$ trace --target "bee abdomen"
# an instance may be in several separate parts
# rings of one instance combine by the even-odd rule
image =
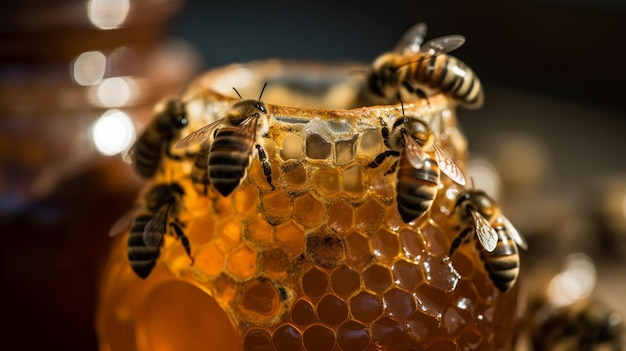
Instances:
[[[488,273],[490,278],[495,286],[502,292],[508,291],[515,283],[519,274],[520,261],[516,243],[508,237],[504,228],[499,227],[495,228],[498,233],[499,238],[495,250],[490,253],[481,251],[481,258],[483,259],[485,268]]]
[[[150,140],[144,137],[137,144],[134,156],[135,158],[134,162],[137,172],[142,176],[147,178],[153,176],[156,172],[160,164],[162,155],[162,141]]]
[[[416,169],[402,162],[398,171],[398,178],[396,186],[398,209],[404,221],[409,222],[419,217],[427,211],[431,207],[437,192],[438,182],[439,177],[437,163],[426,160],[422,169]]]
[[[146,246],[143,237],[145,227],[152,217],[148,215],[143,215],[136,218],[131,227],[130,234],[129,234],[127,251],[129,263],[133,271],[144,280],[149,275],[156,264],[156,261],[160,255],[160,247],[150,247]]]
[[[238,187],[245,176],[250,163],[252,142],[248,139],[235,135],[218,135],[212,145],[208,160],[209,177],[211,182],[214,186],[223,196],[227,196]]]
[[[208,188],[210,184],[210,179],[208,173],[208,164],[209,148],[206,146],[205,145],[195,157],[194,164],[191,171],[191,178],[194,188],[198,193],[206,196],[208,192]]]

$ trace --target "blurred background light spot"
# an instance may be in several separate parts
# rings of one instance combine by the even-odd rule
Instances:
[[[576,253],[568,256],[563,271],[556,275],[551,281],[548,288],[548,297],[551,303],[557,307],[570,305],[576,302],[589,297],[594,289],[596,284],[596,271],[595,266],[590,257],[582,253]]]
[[[490,162],[482,158],[477,158],[469,161],[468,168],[468,174],[467,174],[470,185],[475,189],[483,190],[496,200],[499,198],[501,185],[500,178],[496,169]]]
[[[117,28],[123,24],[129,12],[130,6],[129,0],[90,0],[87,5],[88,18],[98,28],[105,30],[113,29]]]
[[[131,94],[134,90],[134,83],[132,78],[126,77],[113,77],[102,80],[96,88],[95,93],[90,96],[94,105],[111,108],[121,107],[127,105],[131,98]]]
[[[100,153],[107,156],[111,156],[119,153],[127,149],[131,144],[135,138],[135,128],[129,116],[122,111],[113,109],[105,112],[94,124],[92,130],[92,136],[94,144]]]
[[[72,64],[72,77],[76,83],[84,86],[98,84],[102,79],[105,73],[106,67],[106,58],[104,54],[98,51],[89,51],[82,53],[75,58]]]
[[[232,89],[232,87],[237,87],[237,89],[241,94],[241,91],[251,84],[253,78],[253,74],[249,69],[244,67],[239,67],[241,68],[234,69],[231,74],[222,77],[218,77],[214,81],[215,90],[222,94],[226,94],[231,93],[236,95]],[[243,93],[242,92],[242,97],[246,98]]]

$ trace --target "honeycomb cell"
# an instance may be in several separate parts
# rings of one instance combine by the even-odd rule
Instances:
[[[293,256],[299,256],[303,251],[305,238],[304,231],[298,226],[291,221],[276,226],[276,239],[280,247]]]
[[[416,309],[416,305],[414,300],[410,294],[402,290],[394,288],[386,292],[383,297],[383,301],[386,311],[387,316],[399,322],[404,323],[408,316],[412,314]]]
[[[242,244],[236,248],[228,255],[226,267],[226,271],[236,278],[243,280],[251,277],[256,274],[258,268],[257,261],[258,252],[246,244]]]
[[[358,144],[358,154],[363,155],[369,158],[373,158],[381,152],[382,148],[382,138],[381,134],[380,129],[369,129],[364,131],[362,135]]]
[[[457,288],[451,297],[452,305],[456,307],[460,315],[465,319],[470,320],[475,317],[475,313],[477,309],[476,302],[478,300],[478,296],[471,281],[466,279],[462,279],[458,284]]]
[[[311,134],[307,136],[306,143],[306,154],[308,158],[313,159],[325,159],[329,158],[331,151],[331,145],[328,141],[318,134]]]
[[[199,274],[203,275],[204,279],[208,279],[215,278],[221,274],[224,267],[225,255],[215,244],[209,244],[194,254],[195,261],[193,266],[195,271]]]
[[[392,283],[391,276],[389,269],[385,267],[378,265],[373,265],[363,272],[363,279],[365,287],[375,292],[380,293],[384,292]]]
[[[359,164],[355,164],[344,168],[342,180],[343,188],[344,191],[350,193],[362,194],[364,190],[361,173],[362,169]]]
[[[272,246],[273,236],[273,226],[266,221],[262,215],[258,215],[253,221],[247,224],[245,230],[247,234],[247,238],[253,243],[259,247],[263,248],[267,248]]]
[[[443,318],[443,324],[448,334],[455,335],[459,330],[463,326],[468,322],[458,313],[456,309],[452,308],[448,308],[444,313]]]
[[[484,339],[482,333],[474,328],[466,328],[457,339],[458,339],[459,344],[466,346],[466,349],[473,350],[478,350],[481,346]]]
[[[372,235],[369,239],[373,255],[376,257],[377,261],[383,263],[387,264],[391,264],[399,253],[399,249],[400,249],[398,240],[397,235],[394,234],[385,229],[381,229]]]
[[[194,219],[185,231],[190,241],[195,243],[196,245],[200,246],[213,240],[215,233],[215,220],[211,216],[206,215],[200,216]]]
[[[317,304],[317,315],[320,321],[328,325],[338,325],[344,321],[345,321],[348,316],[348,309],[346,303],[338,297],[332,294],[328,294],[323,297]]]
[[[450,258],[454,268],[463,278],[470,278],[474,275],[475,269],[475,264],[472,259],[467,256],[463,254],[461,250],[457,250]]]
[[[353,212],[352,208],[343,201],[338,201],[329,206],[328,211],[328,217],[327,227],[339,234],[343,234],[348,232],[352,228],[353,216]]]
[[[305,255],[308,261],[325,268],[333,268],[345,262],[344,249],[342,240],[331,234],[320,232],[315,232],[313,233],[309,233],[306,238]]]
[[[270,317],[276,314],[279,310],[279,296],[277,291],[271,281],[264,279],[258,279],[248,283],[244,286],[241,301],[242,308],[248,313],[260,317]]]
[[[330,329],[322,325],[314,324],[305,329],[303,333],[302,340],[306,351],[321,351],[332,350],[335,345],[335,336],[333,330]]]
[[[348,267],[348,266],[343,265],[335,269],[331,274],[331,285],[334,292],[341,296],[345,297],[350,295],[354,293],[360,286],[360,279],[359,274]]]
[[[392,267],[392,271],[394,275],[394,281],[401,287],[409,291],[414,291],[417,287],[419,283],[423,281],[423,277],[418,265],[403,260],[399,260],[394,263]]]
[[[291,201],[287,194],[281,191],[277,190],[264,195],[262,201],[263,206],[266,217],[271,218],[283,218],[289,216],[291,213]]]
[[[304,146],[303,140],[300,136],[291,133],[287,133],[284,138],[282,148],[280,151],[280,155],[283,160],[298,159],[302,157],[303,151],[303,144]]]
[[[430,225],[425,227],[422,231],[424,239],[428,246],[429,253],[434,256],[442,256],[447,254],[450,248],[450,244],[445,234],[435,225]]]
[[[319,223],[322,218],[324,214],[324,205],[316,198],[309,193],[299,197],[294,200],[294,219],[301,224],[306,228],[313,228]]]
[[[344,243],[346,250],[346,262],[353,270],[360,271],[372,261],[373,257],[370,251],[367,239],[363,235],[353,232],[348,235],[344,241]]]
[[[404,324],[408,334],[416,341],[421,341],[426,339],[433,335],[439,334],[440,324],[439,320],[430,315],[425,314],[421,311],[416,311],[410,315],[407,319],[406,323]]]
[[[315,312],[313,307],[310,302],[304,299],[299,299],[294,305],[291,312],[291,320],[297,325],[302,326],[306,326],[312,324],[315,320]]]
[[[283,278],[287,273],[286,268],[292,265],[292,263],[289,258],[289,255],[283,250],[279,248],[275,248],[273,249],[265,250],[261,253],[262,271],[270,277],[277,278]]]
[[[306,170],[302,167],[298,167],[294,165],[296,167],[289,167],[283,170],[283,175],[282,179],[284,182],[286,190],[293,193],[301,191],[307,184],[307,179],[308,181]]]
[[[455,289],[458,282],[461,278],[459,274],[454,268],[452,264],[449,260],[434,256],[427,256],[422,263],[422,271],[427,282],[432,286],[445,291],[450,291]]]
[[[302,286],[305,294],[310,297],[315,298],[319,297],[326,292],[328,287],[329,279],[328,275],[323,271],[314,267],[307,271],[302,278]]]
[[[496,289],[489,277],[482,271],[478,271],[474,276],[473,281],[477,292],[483,300],[491,301],[493,299],[496,292]]]
[[[455,351],[459,350],[457,344],[450,340],[437,340],[430,345],[427,350],[438,351]]]
[[[425,313],[430,315],[438,319],[442,318],[443,308],[444,306],[448,306],[449,303],[447,295],[444,291],[433,287],[427,284],[421,284],[414,295],[416,299],[417,304],[417,308]]]
[[[400,244],[402,248],[404,255],[410,260],[419,261],[423,256],[427,254],[426,245],[420,232],[404,227],[399,233]]]
[[[359,351],[366,350],[370,342],[370,335],[367,327],[355,321],[347,321],[338,327],[336,332],[338,345],[343,350]]]
[[[313,182],[316,186],[315,188],[317,192],[321,197],[326,198],[334,195],[338,193],[340,189],[339,184],[339,173],[337,169],[331,168],[326,169],[321,169],[317,171],[313,175]]]
[[[382,315],[383,311],[383,307],[382,300],[376,296],[372,294],[365,292],[361,292],[356,295],[350,299],[350,310],[354,318],[363,323],[367,325]]]
[[[355,141],[357,140],[357,136],[355,136],[349,140],[343,140],[335,142],[335,157],[336,163],[340,166],[346,165],[354,160],[356,156],[356,148]]]
[[[231,198],[229,197],[225,197],[218,195],[218,192],[211,187],[211,193],[216,194],[212,198],[211,208],[213,212],[221,218],[227,218],[231,216],[233,212]]]
[[[238,220],[234,219],[230,219],[219,223],[218,224],[215,229],[216,236],[217,240],[216,241],[220,247],[225,252],[229,251],[240,243],[241,239],[243,224]]]
[[[288,323],[277,328],[273,333],[272,340],[274,348],[278,351],[298,351],[302,349],[302,337],[299,331]]]
[[[242,185],[232,193],[233,200],[233,206],[235,213],[243,217],[248,217],[253,216],[257,213],[258,205],[258,197],[257,190],[253,187],[249,185]]]
[[[373,199],[370,199],[354,210],[354,224],[357,230],[362,233],[369,235],[373,231],[379,228],[385,213],[384,208]]]
[[[244,351],[273,351],[272,342],[272,338],[268,331],[264,329],[259,329],[256,328],[248,330],[244,338]]]
[[[407,334],[405,334],[403,326],[396,320],[386,317],[382,317],[374,322],[371,327],[372,336],[377,341],[380,346],[390,346],[388,347],[395,346],[394,349],[402,349],[401,347],[409,343]]]

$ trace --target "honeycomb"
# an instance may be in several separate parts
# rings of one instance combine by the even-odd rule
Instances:
[[[458,231],[450,213],[461,188],[442,174],[435,202],[427,213],[413,222],[404,223],[395,205],[395,174],[385,174],[394,161],[390,159],[374,170],[366,165],[384,149],[380,118],[389,123],[403,114],[400,106],[355,107],[363,102],[350,86],[351,65],[329,68],[311,63],[269,62],[224,67],[210,72],[193,83],[187,93],[190,124],[182,136],[222,116],[234,101],[233,85],[246,97],[257,97],[264,81],[270,83],[262,99],[269,109],[270,132],[257,140],[268,153],[275,190],[268,185],[258,158],[253,158],[246,179],[229,197],[223,197],[211,187],[206,196],[195,191],[190,178],[192,161],[166,160],[162,172],[146,184],[146,190],[159,183],[178,182],[185,190],[183,211],[178,215],[191,244],[194,265],[174,236],[166,235],[156,267],[147,280],[141,280],[130,270],[126,256],[126,234],[117,239],[103,274],[97,325],[101,350],[239,349],[248,350],[482,350],[513,348],[518,287],[501,294],[487,276],[474,245],[462,245],[451,258],[446,255]],[[467,143],[457,123],[455,109],[444,96],[436,95],[426,100],[419,99],[404,103],[405,114],[422,118],[432,126],[438,142],[465,170]],[[208,323],[218,316],[210,312],[209,304],[216,304],[225,312],[230,322]],[[219,330],[223,344],[204,336],[211,328]],[[185,284],[196,288],[191,294],[180,294],[176,288]],[[193,307],[181,312],[180,300],[193,301]],[[186,328],[191,325],[196,332],[190,337]]]

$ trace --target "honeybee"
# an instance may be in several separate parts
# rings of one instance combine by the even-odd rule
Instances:
[[[200,149],[194,158],[193,166],[191,172],[191,180],[194,187],[198,194],[206,196],[208,193],[208,188],[210,184],[209,174],[208,169],[208,160],[210,148],[211,144],[206,142],[202,144]]]
[[[174,99],[167,102],[164,108],[155,115],[142,134],[128,151],[124,158],[126,162],[133,163],[137,172],[143,177],[148,178],[154,176],[161,164],[163,154],[173,159],[180,159],[180,157],[171,154],[170,149],[170,144],[177,135],[178,131],[188,124],[187,114],[185,108],[185,104],[180,100]]]
[[[369,89],[372,93],[392,101],[399,96],[402,88],[406,89],[410,94],[415,94],[425,98],[427,89],[445,94],[461,105],[467,108],[478,108],[482,106],[484,99],[484,95],[481,83],[475,73],[464,63],[458,59],[446,54],[464,45],[465,37],[458,35],[450,35],[434,39],[423,43],[427,28],[425,23],[419,23],[407,31],[396,46],[393,51],[382,54],[373,62],[372,69],[367,79]]]
[[[505,216],[501,212],[495,201],[483,191],[477,190],[471,190],[463,193],[458,197],[454,207],[454,212],[463,229],[452,243],[448,256],[452,255],[470,233],[474,233],[478,240],[476,244],[489,276],[495,286],[502,292],[508,291],[515,283],[519,274],[520,260],[518,246],[526,251],[527,247],[526,241]]]
[[[455,182],[461,185],[466,185],[465,177],[457,164],[435,141],[435,135],[423,120],[404,116],[403,106],[403,117],[395,120],[391,132],[381,117],[380,121],[382,125],[381,131],[384,142],[388,149],[379,154],[368,166],[375,169],[387,158],[391,156],[399,158],[385,174],[393,173],[398,166],[397,174],[396,193],[398,210],[403,220],[407,223],[419,218],[430,208],[436,195],[439,184],[440,170]]]
[[[167,183],[154,186],[145,196],[144,210],[148,213],[141,213],[141,208],[132,209],[116,222],[108,235],[113,236],[123,232],[130,224],[130,230],[127,248],[128,257],[131,268],[137,275],[143,279],[147,278],[155,266],[160,254],[163,236],[171,229],[174,234],[180,240],[193,265],[194,260],[191,254],[189,241],[183,230],[184,225],[178,220],[177,216],[180,212],[182,207],[182,198],[185,190],[177,183]]]
[[[203,141],[213,134],[213,139],[208,152],[207,164],[210,183],[224,196],[228,196],[241,184],[247,173],[253,154],[253,147],[255,147],[267,181],[273,190],[276,188],[272,185],[271,169],[266,153],[260,145],[256,143],[257,133],[265,134],[269,131],[267,107],[260,100],[266,85],[265,83],[258,100],[251,99],[243,100],[237,90],[232,88],[242,100],[234,104],[226,113],[224,117],[205,126],[191,133],[176,144],[176,148],[183,148]]]

